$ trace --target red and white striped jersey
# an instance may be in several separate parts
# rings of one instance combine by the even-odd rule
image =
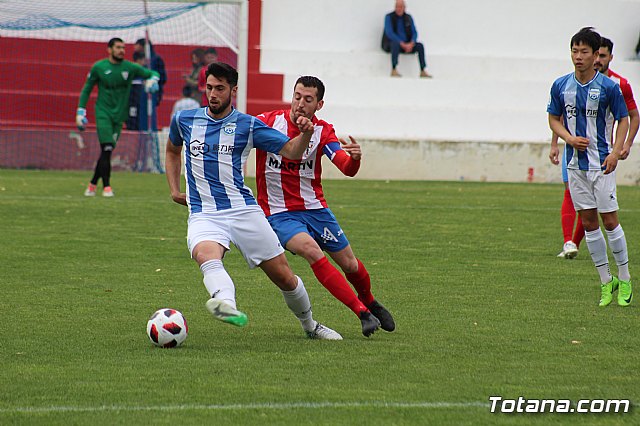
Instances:
[[[614,81],[619,84],[627,107],[628,112],[638,108],[635,102],[631,86],[627,79],[609,69],[607,71],[607,76]]]
[[[357,172],[360,162],[354,161],[340,148],[340,144],[332,125],[314,116],[312,121],[314,125],[314,132],[308,147],[301,160],[292,160],[277,154],[270,153],[259,149],[256,150],[256,179],[258,195],[257,199],[266,216],[285,211],[296,211],[326,208],[327,204],[323,194],[321,179],[322,168],[321,161],[323,153],[344,173],[351,176]],[[290,110],[277,110],[263,113],[256,117],[263,122],[291,138],[297,136],[300,132],[297,126],[290,119]]]

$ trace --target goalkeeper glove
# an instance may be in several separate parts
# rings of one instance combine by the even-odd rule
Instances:
[[[80,131],[84,131],[87,124],[88,124],[88,120],[86,116],[86,109],[84,108],[78,108],[76,114],[76,124],[78,128]]]
[[[148,93],[154,93],[158,92],[159,88],[159,77],[155,76],[152,76],[152,77],[146,80],[145,83],[145,91]]]

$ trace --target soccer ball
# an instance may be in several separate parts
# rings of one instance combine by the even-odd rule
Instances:
[[[187,323],[182,313],[174,309],[168,308],[164,308],[155,312],[148,321],[147,326],[147,333],[152,343],[157,346],[166,348],[170,348],[179,346],[187,339],[188,329]]]

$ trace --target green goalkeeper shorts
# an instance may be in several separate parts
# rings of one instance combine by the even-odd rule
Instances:
[[[98,137],[100,144],[111,143],[115,146],[117,142],[121,132],[123,123],[114,123],[111,119],[103,117],[97,117],[96,122]]]

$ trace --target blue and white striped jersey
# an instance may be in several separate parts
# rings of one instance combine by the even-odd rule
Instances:
[[[602,164],[611,150],[612,144],[612,119],[617,120],[629,116],[619,85],[597,71],[594,78],[584,85],[577,81],[573,72],[557,79],[552,85],[547,110],[549,114],[563,117],[565,127],[571,135],[589,138],[589,145],[587,150],[581,152],[566,143],[564,159],[568,169],[591,170],[603,170]]]
[[[243,167],[253,146],[277,154],[290,139],[278,131],[267,126],[256,118],[233,109],[229,115],[221,120],[214,119],[207,114],[207,107],[197,109],[177,112],[171,122],[169,139],[176,146],[184,145],[183,158],[184,158],[187,202],[191,213],[205,212],[210,213],[243,206],[258,205],[251,191],[244,183]]]

